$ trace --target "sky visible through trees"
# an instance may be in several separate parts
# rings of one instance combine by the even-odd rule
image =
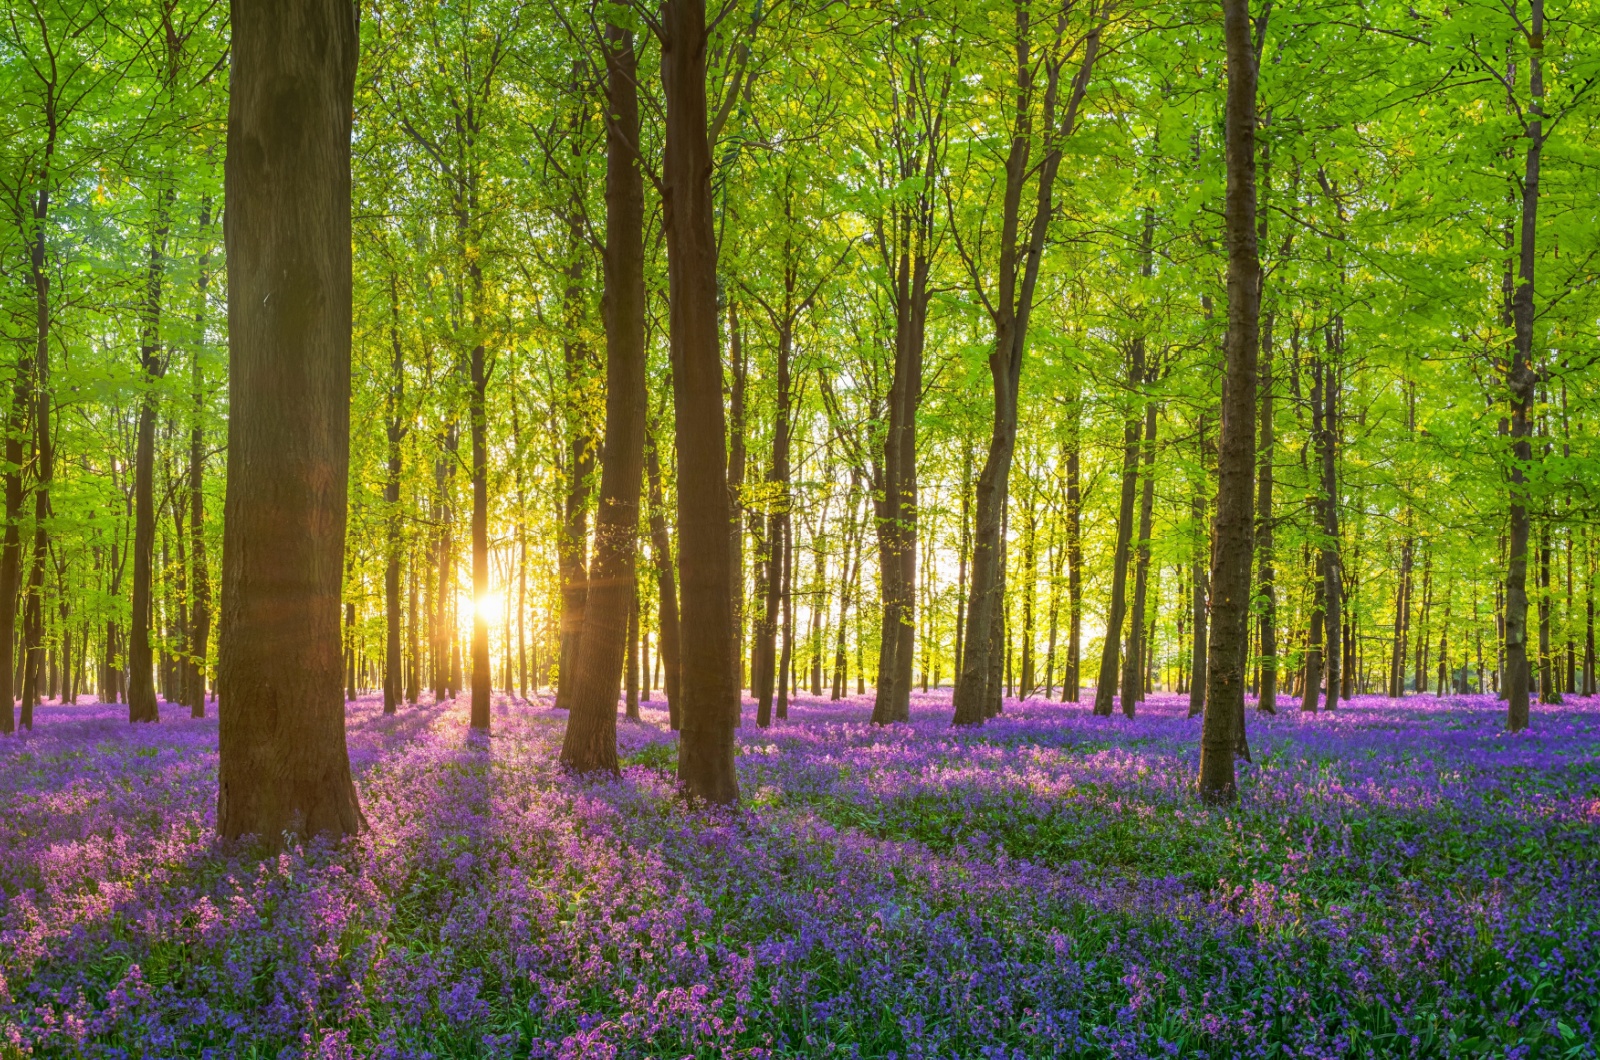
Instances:
[[[1034,1055],[1232,1055],[1273,1045],[1331,1055],[1594,1055],[1600,865],[1582,850],[1600,824],[1595,614],[1600,540],[1600,10],[1585,0],[1401,4],[1048,0],[570,2],[557,0],[15,0],[0,23],[0,516],[0,729],[10,822],[0,841],[0,1059],[158,1045],[150,1054],[401,1055],[976,1055],[991,1042]],[[843,907],[779,912],[786,856],[806,894],[837,870],[883,937],[856,949]],[[1431,918],[1448,925],[1436,951],[1363,959]],[[963,951],[1013,937],[953,1001]],[[217,922],[254,936],[230,966]],[[696,950],[649,969],[655,950],[693,936]],[[490,941],[483,920],[510,918],[526,936]],[[1248,959],[1266,968],[1196,999]],[[383,999],[364,1011],[343,993],[359,981]],[[324,898],[348,929],[310,928]],[[1186,927],[1132,938],[1148,915]],[[390,909],[380,924],[343,874]],[[117,852],[169,834],[169,854]],[[911,965],[939,982],[913,1003]],[[1311,1000],[1320,977],[1354,1000]],[[324,969],[287,953],[332,946]],[[157,863],[171,894],[140,891]]]

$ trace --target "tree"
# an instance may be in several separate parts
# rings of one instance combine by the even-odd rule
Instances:
[[[712,169],[705,84],[708,35],[704,0],[663,0],[659,27],[666,108],[666,133],[663,176],[678,477],[679,570],[681,589],[679,781],[688,797],[716,804],[737,804],[739,794],[732,741],[739,700],[732,679],[733,635],[729,580],[727,460],[717,302],[717,257],[710,178]]]
[[[1228,254],[1227,284],[1228,306],[1221,430],[1218,445],[1218,484],[1209,581],[1212,598],[1199,778],[1200,798],[1212,804],[1237,800],[1234,755],[1241,748],[1246,756],[1243,706],[1252,547],[1253,495],[1260,269],[1257,251],[1255,157],[1257,57],[1252,39],[1248,0],[1224,0],[1224,38],[1227,63],[1225,234]]]
[[[636,55],[631,31],[614,23],[607,27],[604,41],[607,95],[607,142],[605,284],[607,382],[605,434],[600,495],[582,637],[576,661],[577,680],[561,755],[563,765],[580,772],[617,771],[615,731],[617,675],[622,672],[631,621],[637,632],[636,546],[644,459],[646,396],[644,193],[639,147],[640,135]]]
[[[229,264],[230,406],[218,679],[220,730],[218,830],[227,839],[252,834],[272,843],[285,831],[347,835],[364,828],[346,751],[341,676],[340,600],[347,510],[351,334],[350,137],[359,40],[355,5],[345,0],[242,0],[234,5],[226,185],[225,240]]]

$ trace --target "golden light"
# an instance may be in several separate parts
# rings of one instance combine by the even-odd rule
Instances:
[[[474,607],[476,617],[488,624],[498,622],[502,615],[504,600],[503,594],[498,592],[489,592],[477,598]]]

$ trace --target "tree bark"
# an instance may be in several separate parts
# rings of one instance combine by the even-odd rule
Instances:
[[[1532,457],[1529,424],[1536,373],[1532,363],[1535,316],[1534,284],[1536,259],[1537,212],[1543,144],[1543,60],[1544,0],[1530,0],[1528,31],[1531,97],[1526,128],[1528,143],[1524,161],[1520,225],[1518,278],[1512,300],[1514,332],[1513,355],[1508,378],[1513,456],[1509,494],[1509,547],[1506,582],[1505,641],[1505,683],[1508,703],[1507,728],[1515,733],[1529,724],[1529,671],[1527,655],[1527,596],[1526,587],[1529,528],[1527,477],[1525,470]]]
[[[387,474],[384,493],[387,539],[385,575],[386,640],[384,694],[384,714],[396,713],[403,693],[401,630],[401,588],[402,514],[400,506],[402,463],[401,445],[405,433],[401,417],[404,398],[404,356],[400,333],[398,279],[392,271],[389,278],[391,358],[391,377],[387,400]]]
[[[1110,717],[1118,687],[1119,664],[1122,648],[1122,631],[1127,614],[1127,577],[1134,523],[1141,431],[1140,417],[1130,411],[1124,422],[1123,454],[1120,497],[1113,563],[1111,596],[1108,608],[1107,624],[1093,710],[1095,715]],[[1128,390],[1135,395],[1144,384],[1145,362],[1145,341],[1142,335],[1134,338],[1130,350],[1128,368]]]
[[[206,399],[201,344],[197,339],[191,362],[192,423],[190,428],[188,460],[189,526],[193,600],[191,617],[193,632],[191,647],[193,659],[189,697],[192,717],[205,717],[209,670],[209,644],[212,616],[211,583],[205,531],[205,500],[204,496],[205,442],[204,416]],[[203,333],[206,294],[210,281],[210,255],[208,250],[200,256],[195,322],[198,336]],[[202,230],[209,229],[211,222],[210,201],[202,207],[200,222]]]
[[[1228,322],[1218,458],[1218,484],[1210,579],[1212,596],[1199,782],[1201,799],[1214,804],[1236,802],[1235,753],[1247,754],[1243,710],[1254,500],[1253,490],[1260,276],[1255,215],[1256,62],[1248,0],[1223,0],[1228,85],[1225,128],[1227,167],[1225,226],[1228,255]]]
[[[1260,659],[1260,687],[1258,697],[1258,711],[1275,715],[1278,687],[1277,632],[1276,623],[1274,527],[1273,507],[1275,435],[1274,429],[1272,315],[1267,313],[1262,322],[1259,368],[1260,412],[1256,510],[1256,525],[1258,576],[1257,595],[1262,600],[1258,628],[1258,652]]]
[[[680,730],[680,623],[676,582],[670,536],[666,521],[658,453],[655,442],[647,438],[646,464],[648,479],[652,559],[657,571],[658,599],[658,654],[664,670],[663,688],[668,704],[670,729]]]
[[[999,675],[1004,664],[1002,526],[1017,429],[1017,400],[1027,332],[1046,233],[1053,213],[1053,187],[1064,142],[1073,132],[1099,49],[1103,17],[1090,29],[1062,118],[1057,125],[1056,112],[1062,67],[1067,56],[1061,52],[1064,22],[1057,25],[1056,52],[1046,56],[1041,128],[1046,132],[1044,153],[1037,166],[1036,202],[1026,240],[1021,242],[1021,204],[1031,165],[1033,81],[1037,67],[1031,54],[1027,8],[1019,6],[1016,13],[1015,60],[1016,116],[1007,157],[995,299],[984,298],[996,331],[989,358],[994,404],[990,443],[976,489],[972,585],[968,603],[965,651],[954,694],[954,725],[980,724],[998,708]]]
[[[1148,635],[1146,628],[1146,600],[1151,553],[1150,540],[1153,518],[1153,486],[1157,423],[1157,409],[1152,401],[1146,405],[1144,432],[1143,482],[1140,506],[1134,592],[1129,627],[1129,651],[1124,665],[1122,685],[1122,712],[1129,718],[1135,717],[1135,704],[1144,698],[1144,682]]]
[[[153,473],[156,414],[154,384],[164,375],[165,366],[161,351],[160,320],[167,222],[165,214],[166,192],[158,194],[158,212],[151,235],[145,285],[145,302],[140,357],[144,386],[138,414],[135,461],[133,576],[129,652],[130,680],[127,695],[130,722],[154,722],[159,720],[150,639],[152,604],[152,569],[155,528]]]
[[[233,6],[225,229],[229,279],[230,405],[218,682],[220,728],[218,830],[227,839],[253,834],[274,845],[285,831],[346,835],[365,827],[349,768],[341,697],[339,609],[347,507],[351,322],[350,137],[359,39],[356,7],[347,0],[242,1]]]
[[[562,764],[577,772],[618,772],[616,741],[617,687],[628,651],[630,620],[636,637],[637,621],[635,552],[643,474],[646,398],[646,374],[643,180],[638,153],[640,127],[636,59],[631,33],[613,24],[606,30],[607,110],[606,246],[604,251],[607,361],[606,416],[599,505],[574,692],[561,755]],[[637,717],[637,679],[635,671],[632,714]]]
[[[1340,696],[1343,653],[1341,640],[1344,620],[1342,565],[1340,542],[1339,504],[1337,475],[1338,409],[1338,380],[1336,359],[1342,344],[1342,321],[1337,320],[1329,329],[1331,342],[1326,345],[1329,359],[1321,366],[1323,408],[1319,441],[1321,478],[1320,505],[1322,520],[1321,552],[1325,610],[1324,629],[1326,648],[1324,663],[1326,686],[1325,705],[1327,709],[1336,708]]]
[[[716,804],[737,804],[739,791],[734,759],[733,727],[738,710],[737,691],[731,687],[733,638],[728,561],[729,522],[722,373],[717,324],[717,256],[710,180],[713,167],[708,134],[705,84],[707,33],[704,0],[663,0],[661,18],[666,126],[664,158],[664,205],[678,466],[679,568],[682,581],[681,730],[678,779],[687,797]]]

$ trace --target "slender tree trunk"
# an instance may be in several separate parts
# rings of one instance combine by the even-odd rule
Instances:
[[[1200,716],[1205,708],[1207,689],[1208,643],[1208,621],[1210,597],[1208,559],[1213,547],[1207,516],[1207,498],[1203,478],[1194,481],[1191,502],[1191,514],[1194,525],[1202,536],[1196,542],[1191,564],[1191,666],[1188,717]],[[1206,424],[1203,412],[1198,423],[1197,436],[1201,468],[1205,466],[1208,448],[1205,436]]]
[[[729,559],[734,638],[733,662],[733,682],[736,693],[743,692],[744,668],[745,601],[743,520],[745,513],[742,496],[748,454],[745,440],[748,363],[736,302],[730,302],[728,308],[729,348],[732,380],[730,399],[729,451],[729,498],[730,510]],[[742,696],[739,696],[739,711],[742,716]]]
[[[1275,439],[1274,431],[1272,314],[1266,314],[1262,321],[1260,360],[1260,419],[1258,463],[1256,530],[1259,573],[1257,595],[1261,602],[1258,630],[1258,647],[1261,675],[1257,709],[1266,714],[1276,714],[1278,674],[1275,581],[1274,523],[1273,506]]]
[[[230,406],[223,567],[223,608],[219,644],[219,833],[229,839],[253,834],[274,845],[283,832],[351,834],[364,826],[349,768],[341,699],[339,605],[346,525],[351,339],[350,136],[358,46],[357,11],[348,0],[286,0],[285,6],[238,4],[233,13],[225,234],[229,268]]]
[[[1157,423],[1156,405],[1152,402],[1146,405],[1144,429],[1143,487],[1140,507],[1134,593],[1129,626],[1130,651],[1125,662],[1122,685],[1122,711],[1129,719],[1135,716],[1135,704],[1144,697],[1144,679],[1148,640],[1146,628],[1146,601],[1151,553],[1150,540],[1153,518],[1153,488]]]
[[[648,441],[646,455],[649,495],[652,558],[657,571],[658,587],[658,654],[664,670],[663,687],[668,703],[670,727],[675,731],[680,730],[680,622],[671,543],[665,516],[658,452],[654,441]]]
[[[1236,802],[1235,753],[1247,754],[1243,707],[1252,548],[1253,491],[1260,274],[1255,217],[1256,62],[1248,0],[1223,0],[1228,83],[1226,116],[1227,178],[1225,225],[1228,253],[1228,322],[1218,458],[1218,485],[1210,580],[1212,596],[1199,782],[1200,797],[1211,804]]]
[[[643,179],[638,154],[640,124],[637,91],[637,69],[632,33],[614,25],[608,27],[605,40],[608,94],[605,279],[607,357],[606,422],[599,503],[582,638],[577,658],[577,681],[561,755],[562,764],[578,772],[618,772],[615,736],[618,685],[629,650],[629,629],[637,638],[636,546],[645,444],[646,376]],[[635,672],[630,717],[637,717],[637,676]]]
[[[191,361],[192,420],[189,437],[188,473],[190,557],[193,572],[191,582],[193,591],[192,622],[193,683],[190,694],[191,715],[196,718],[205,716],[209,671],[209,642],[212,618],[211,581],[205,530],[205,499],[204,495],[205,441],[204,418],[206,397],[201,345],[197,338]],[[203,334],[206,294],[210,279],[210,254],[201,254],[195,318],[197,335]],[[208,201],[202,208],[200,222],[203,231],[208,230],[211,222],[210,205]]]
[[[1071,438],[1067,461],[1067,548],[1069,615],[1069,636],[1068,657],[1063,677],[1062,701],[1080,702],[1080,676],[1082,641],[1082,527],[1081,508],[1082,504],[1079,401],[1072,404],[1070,429]]]
[[[490,578],[488,548],[487,439],[486,398],[488,374],[485,343],[477,341],[471,350],[469,366],[471,390],[469,402],[473,502],[471,523],[472,625],[470,648],[471,661],[470,729],[487,733],[491,724],[492,669],[490,659],[488,606]],[[483,281],[480,267],[475,258],[470,266],[474,300],[473,331],[481,337],[482,327],[481,312]]]
[[[403,692],[401,633],[401,603],[400,596],[402,536],[402,515],[400,505],[402,462],[401,445],[404,435],[402,412],[404,396],[404,360],[399,321],[398,278],[392,271],[389,280],[391,359],[391,380],[388,394],[387,453],[387,473],[384,496],[386,507],[387,549],[385,573],[386,649],[384,691],[384,714],[395,714]]]
[[[1056,114],[1064,54],[1059,51],[1043,58],[1046,77],[1040,128],[1046,132],[1044,153],[1036,166],[1036,201],[1026,240],[1022,240],[1020,208],[1025,186],[1035,169],[1029,157],[1033,138],[1031,117],[1035,64],[1030,52],[1027,8],[1018,6],[1015,45],[1016,116],[1007,157],[999,233],[1001,250],[991,314],[996,333],[989,358],[994,404],[990,444],[977,486],[972,579],[966,626],[967,647],[954,694],[954,725],[979,724],[999,708],[998,687],[1004,660],[1004,577],[1001,534],[1017,431],[1017,400],[1029,321],[1048,224],[1053,214],[1053,187],[1063,143],[1073,131],[1097,56],[1104,17],[1085,36],[1081,60],[1059,125]],[[1058,23],[1057,50],[1063,24]]]
[[[563,343],[566,370],[568,451],[567,456],[567,483],[562,531],[558,546],[558,562],[561,588],[560,639],[555,708],[568,709],[575,688],[577,667],[576,656],[583,629],[587,589],[585,561],[588,533],[588,504],[595,459],[594,444],[579,406],[578,393],[588,353],[582,341],[571,335]],[[573,241],[575,259],[568,271],[568,286],[564,297],[572,317],[581,298],[582,259],[577,257],[579,241],[575,233]]]
[[[1118,679],[1122,632],[1127,610],[1127,577],[1133,531],[1141,432],[1139,417],[1130,413],[1124,421],[1123,454],[1120,497],[1113,563],[1111,596],[1093,712],[1099,716],[1111,716]],[[1135,393],[1143,386],[1145,371],[1145,340],[1142,335],[1133,338],[1128,366],[1128,389]],[[1136,641],[1136,634],[1129,639]]]
[[[152,568],[155,531],[154,466],[156,402],[153,386],[164,373],[160,323],[166,233],[165,192],[161,196],[163,206],[154,225],[150,243],[145,285],[144,321],[140,355],[145,389],[140,398],[135,458],[133,579],[129,655],[130,677],[128,700],[130,722],[154,722],[159,720],[150,637],[152,609]]]
[[[1507,382],[1510,394],[1513,459],[1509,496],[1509,532],[1504,643],[1506,656],[1507,728],[1515,733],[1529,724],[1529,670],[1527,656],[1527,604],[1526,581],[1529,529],[1527,475],[1525,470],[1532,456],[1529,434],[1529,418],[1537,372],[1532,363],[1535,317],[1534,282],[1535,278],[1537,219],[1543,140],[1543,82],[1544,0],[1530,0],[1528,27],[1530,80],[1530,100],[1526,130],[1528,141],[1522,185],[1518,277],[1512,300],[1514,330],[1513,355]]]
[[[757,663],[752,692],[757,701],[757,725],[764,728],[771,723],[775,682],[781,683],[777,665],[777,641],[785,588],[782,574],[783,550],[790,521],[788,484],[790,479],[791,393],[790,357],[792,348],[791,307],[786,300],[783,317],[778,321],[776,361],[776,402],[770,475],[771,497],[762,557],[766,593],[758,632]],[[787,694],[776,688],[785,703]]]
[[[1336,472],[1337,466],[1339,387],[1336,358],[1342,350],[1342,320],[1337,318],[1329,330],[1331,340],[1325,345],[1329,356],[1322,368],[1323,413],[1321,420],[1320,450],[1322,537],[1321,545],[1325,616],[1324,620],[1326,687],[1325,704],[1328,709],[1336,708],[1340,696],[1343,653],[1341,638],[1344,619],[1342,563],[1339,514],[1339,492]]]

